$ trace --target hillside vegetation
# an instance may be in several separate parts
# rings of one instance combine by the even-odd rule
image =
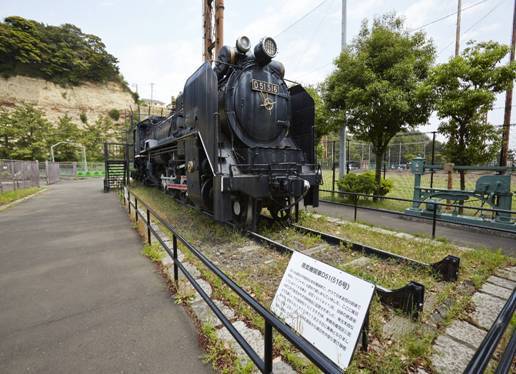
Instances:
[[[46,25],[36,21],[17,16],[11,16],[0,23],[0,74],[6,78],[15,75],[23,75],[41,78],[62,85],[78,85],[84,82],[106,82],[113,81],[121,83],[126,86],[119,72],[117,59],[106,51],[106,47],[100,38],[94,35],[84,33],[77,27],[71,24],[66,24],[59,26]]]

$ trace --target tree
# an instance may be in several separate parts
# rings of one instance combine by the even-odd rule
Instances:
[[[494,159],[500,144],[500,132],[487,121],[487,114],[492,108],[496,98],[496,94],[505,90],[516,77],[516,63],[500,65],[501,60],[507,55],[510,48],[492,41],[475,44],[471,42],[461,55],[452,58],[446,63],[437,66],[433,69],[429,81],[436,99],[435,106],[439,119],[447,119],[439,127],[439,132],[447,136],[448,140],[443,148],[444,155],[447,160],[459,165],[471,165],[488,162]],[[465,190],[465,180],[464,171],[460,171],[460,189]]]
[[[404,30],[403,20],[392,13],[374,20],[370,30],[366,21],[364,21],[358,36],[348,48],[342,52],[336,61],[336,69],[325,81],[323,97],[329,110],[333,115],[346,113],[347,126],[356,139],[372,143],[372,148],[377,160],[382,160],[390,140],[397,132],[409,130],[426,123],[431,111],[432,105],[431,89],[425,84],[435,53],[434,46],[422,32],[410,34]],[[376,162],[375,183],[380,186],[382,162]]]
[[[85,145],[86,149],[87,157],[89,159],[98,161],[103,159],[103,143],[113,139],[115,135],[115,129],[113,123],[109,117],[99,117],[94,124],[86,124],[82,131],[82,139],[81,144]]]
[[[42,112],[30,105],[19,105],[14,111],[8,112],[5,111],[0,114],[0,136],[3,140],[0,147],[0,153],[1,157],[24,160],[45,160],[48,154],[51,140],[51,125],[44,116]]]
[[[98,36],[83,33],[77,26],[69,24],[58,26],[53,26],[16,16],[5,18],[4,22],[0,22],[0,73],[6,77],[18,74],[40,77],[62,85],[72,84],[77,85],[86,81],[99,82],[114,81],[118,82],[128,90],[127,84],[119,72],[117,59],[107,52],[104,44]]]
[[[324,102],[321,95],[321,86],[308,86],[304,88],[310,95],[314,101],[315,111],[315,129],[316,143],[318,143],[322,137],[334,131],[331,120],[330,119]]]
[[[57,126],[53,131],[54,135],[52,140],[53,144],[60,142],[82,143],[82,138],[80,129],[72,120],[68,115],[59,118]],[[69,144],[62,144],[55,148],[54,155],[56,161],[78,161],[78,151],[80,151],[75,145]]]

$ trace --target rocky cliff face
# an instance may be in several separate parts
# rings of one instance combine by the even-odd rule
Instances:
[[[114,83],[100,84],[87,83],[73,87],[63,87],[41,79],[22,76],[6,78],[0,78],[0,108],[11,108],[23,103],[32,104],[45,113],[50,122],[55,123],[58,118],[66,114],[72,118],[78,125],[83,126],[80,118],[81,112],[86,115],[89,123],[93,123],[100,116],[107,115],[110,110],[118,109],[123,117],[124,111],[128,112],[131,106],[134,111],[135,104],[131,94],[119,84]]]

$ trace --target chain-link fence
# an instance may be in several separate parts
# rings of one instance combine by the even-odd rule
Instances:
[[[89,162],[85,166],[83,162],[57,162],[59,165],[61,178],[62,177],[66,178],[69,177],[94,176],[100,176],[104,175],[105,166],[103,162]]]
[[[22,188],[39,187],[40,183],[39,162],[35,161],[6,160],[0,159],[0,193],[2,192],[13,191]]]
[[[45,161],[44,166],[45,164],[45,169],[44,169],[46,181],[47,185],[58,183],[60,179],[60,167],[59,163],[55,162]],[[41,172],[40,170],[40,174],[41,176]]]

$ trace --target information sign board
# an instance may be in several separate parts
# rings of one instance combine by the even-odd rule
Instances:
[[[275,295],[271,308],[273,312],[340,367],[344,369],[349,365],[359,337],[375,289],[375,285],[298,252],[294,252]]]

